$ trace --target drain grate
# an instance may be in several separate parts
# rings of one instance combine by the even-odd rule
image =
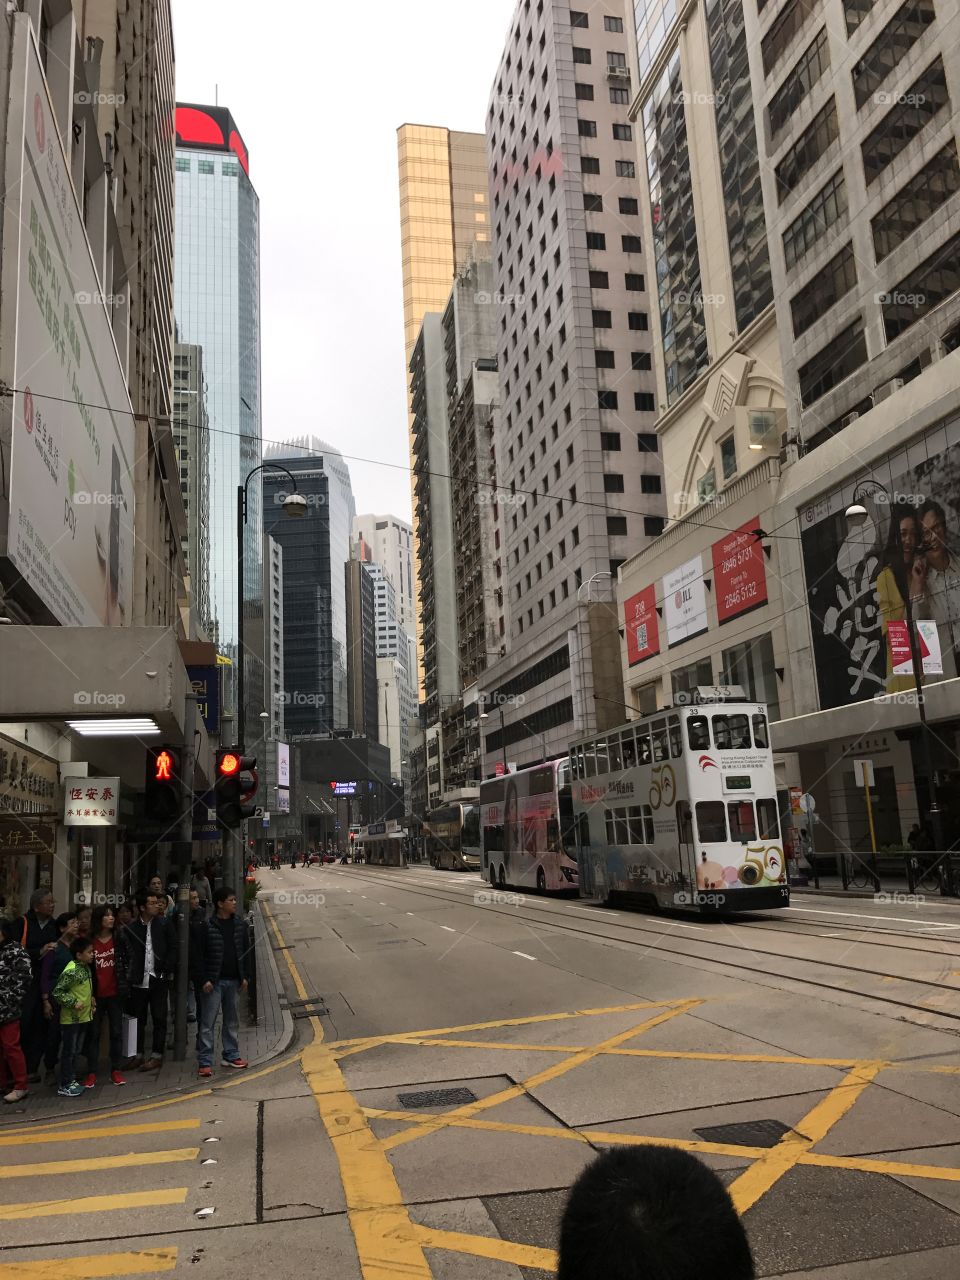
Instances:
[[[477,1100],[477,1096],[469,1089],[461,1087],[457,1088],[430,1090],[419,1092],[398,1094],[398,1100],[403,1108],[412,1109],[430,1107],[466,1104]]]
[[[775,1119],[756,1120],[695,1129],[694,1132],[707,1141],[736,1145],[769,1148],[776,1146],[785,1134],[792,1132],[790,1127]]]

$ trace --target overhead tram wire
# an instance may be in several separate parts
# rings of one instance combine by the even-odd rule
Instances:
[[[152,422],[174,427],[175,421],[167,416],[138,413],[125,408],[118,409],[36,391],[31,386],[30,393],[34,398],[130,417],[136,422]],[[520,489],[510,492],[511,499],[521,495],[526,498],[546,499],[620,515],[650,516],[650,512],[618,506],[614,507],[579,497],[571,500],[567,494]],[[350,454],[334,449],[344,460],[374,466],[379,466],[402,471],[410,476],[413,470],[409,465]],[[801,541],[799,535],[781,534],[776,531],[793,521],[789,520],[769,531],[764,531],[764,538],[776,538],[789,541]],[[703,521],[694,527],[714,530],[724,533],[737,532],[734,528]],[[296,445],[299,455],[310,457],[322,457],[326,451]],[[235,437],[241,433],[208,426],[204,428],[207,433]],[[430,469],[427,473],[433,478],[453,480],[452,474]],[[25,393],[21,390],[0,384],[0,396]],[[478,487],[499,491],[503,487],[484,480],[477,480]],[[266,444],[283,443],[278,441],[265,441]]]

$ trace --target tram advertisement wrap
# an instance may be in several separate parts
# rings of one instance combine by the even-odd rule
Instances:
[[[868,513],[861,527],[849,527],[844,513],[853,500],[853,484],[834,491],[800,512],[802,550],[820,705],[824,709],[913,689],[912,665],[901,652],[908,597],[913,600],[913,617],[931,650],[938,640],[942,664],[925,658],[923,679],[931,681],[956,677],[960,671],[960,422],[927,433],[907,450],[878,463],[860,487],[858,501]]]

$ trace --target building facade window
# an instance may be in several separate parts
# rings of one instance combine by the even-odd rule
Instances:
[[[867,362],[868,357],[862,316],[857,316],[853,322],[833,338],[815,355],[797,370],[802,404],[806,408]]]
[[[772,69],[792,45],[795,38],[802,28],[810,14],[820,8],[819,0],[788,0],[774,20],[761,42],[761,51],[762,63],[765,76],[769,76]]]
[[[942,60],[938,57],[898,99],[896,103],[867,137],[861,147],[866,182],[868,187],[904,148],[918,135],[938,112],[950,102]]]
[[[586,234],[587,248],[591,250],[606,250],[606,238],[604,233],[589,231]]]
[[[706,9],[712,80],[714,89],[714,111],[719,150],[727,237],[731,265],[737,329],[745,329],[774,299],[761,185],[759,157],[755,127],[743,6],[743,0],[707,0]]]
[[[856,64],[852,72],[855,99],[858,110],[871,99],[899,64],[909,50],[933,23],[936,16],[931,0],[906,0],[881,33]]]
[[[730,432],[725,438],[720,441],[719,447],[721,466],[721,473],[724,480],[729,480],[737,474],[737,462],[736,443],[734,433]]]
[[[612,135],[615,140],[629,142],[633,140],[632,126],[628,124],[624,124],[614,123],[612,127]],[[627,91],[621,91],[626,93]]]
[[[839,135],[839,128],[835,98],[831,97],[779,163],[775,171],[778,202],[782,204],[784,200],[799,184],[807,173],[826,152]]]
[[[908,181],[897,194],[871,221],[876,258],[879,262],[902,243],[930,217],[932,213],[960,188],[960,168],[955,140],[951,138],[948,144]]]
[[[605,431],[601,433],[601,450],[611,452],[620,451],[621,447],[620,432],[613,432]]]
[[[644,123],[651,206],[660,213],[652,231],[668,402],[672,402],[693,382],[707,362],[707,341],[700,299],[702,292],[685,111],[679,54],[675,52],[644,107]]]
[[[960,232],[945,242],[918,267],[900,281],[892,291],[883,295],[882,310],[886,338],[889,342],[917,322],[955,293],[960,285]]]
[[[783,244],[786,269],[790,270],[799,263],[814,244],[822,241],[825,234],[840,221],[846,219],[847,209],[847,193],[842,169],[839,169],[783,233]]]
[[[829,47],[825,26],[817,34],[770,102],[767,110],[770,138],[774,139],[830,66]]]
[[[799,337],[829,310],[834,304],[854,287],[857,282],[856,264],[852,244],[848,244],[816,273],[809,283],[797,292],[790,301],[794,336]]]
[[[721,684],[738,685],[743,688],[749,700],[767,704],[769,720],[780,719],[779,690],[772,639],[769,632],[723,651],[721,655]]]

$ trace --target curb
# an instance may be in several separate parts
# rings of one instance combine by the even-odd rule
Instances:
[[[254,920],[255,944],[259,956],[262,946],[272,980],[271,993],[278,1006],[281,1018],[281,1034],[273,1046],[250,1063],[251,1067],[262,1065],[276,1057],[281,1056],[291,1045],[296,1035],[296,1028],[292,1017],[283,1000],[283,988],[273,943],[273,937],[264,918],[258,897],[254,902]],[[261,996],[258,988],[258,1002]]]

